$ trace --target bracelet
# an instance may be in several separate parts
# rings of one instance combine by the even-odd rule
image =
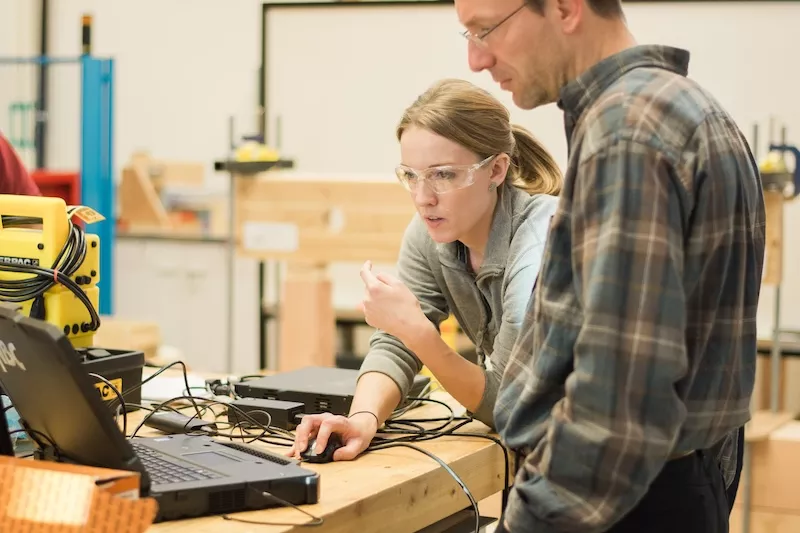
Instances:
[[[369,414],[375,418],[376,422],[376,427],[380,429],[381,425],[377,415],[374,413],[370,411],[359,411],[348,415],[348,419],[353,417],[354,416],[360,414]]]

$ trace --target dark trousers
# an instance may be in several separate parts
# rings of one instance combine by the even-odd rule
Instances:
[[[738,432],[737,458],[735,476],[727,490],[727,497],[729,505],[729,511],[733,508],[739,485],[742,470],[744,462],[745,434],[745,428],[741,427]]]
[[[698,451],[686,457],[669,461],[654,482],[645,496],[633,510],[611,529],[607,533],[727,533],[729,529],[729,503],[723,476],[716,459],[706,452]]]
[[[729,533],[729,515],[731,504],[721,471],[715,458],[705,451],[699,451],[682,458],[673,460],[668,462],[657,477],[644,497],[634,509],[606,533]],[[509,531],[502,527],[502,518],[495,533],[524,533],[515,531]]]

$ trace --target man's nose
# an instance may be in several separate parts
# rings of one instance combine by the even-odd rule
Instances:
[[[495,59],[492,53],[484,47],[470,41],[468,45],[468,58],[469,66],[472,71],[477,73],[494,66]]]

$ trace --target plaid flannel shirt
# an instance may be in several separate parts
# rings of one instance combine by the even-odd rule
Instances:
[[[523,456],[505,512],[505,528],[512,532],[604,532],[635,506],[671,455],[727,443],[748,420],[756,357],[756,320],[765,245],[765,215],[760,177],[748,145],[737,126],[714,98],[687,77],[689,53],[663,46],[636,46],[600,62],[563,88],[559,104],[564,113],[570,155],[563,191],[552,222],[540,273],[519,337],[506,368],[495,408],[496,427],[508,446]],[[718,452],[727,475],[732,470],[730,449]]]

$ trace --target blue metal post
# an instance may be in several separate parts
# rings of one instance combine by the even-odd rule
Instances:
[[[105,315],[113,314],[113,256],[116,219],[113,168],[113,60],[82,56],[80,60],[82,69],[81,178],[81,186],[82,204],[93,208],[105,217],[104,221],[92,225],[90,231],[98,235],[100,242],[100,280],[98,284],[100,290],[99,313]]]

